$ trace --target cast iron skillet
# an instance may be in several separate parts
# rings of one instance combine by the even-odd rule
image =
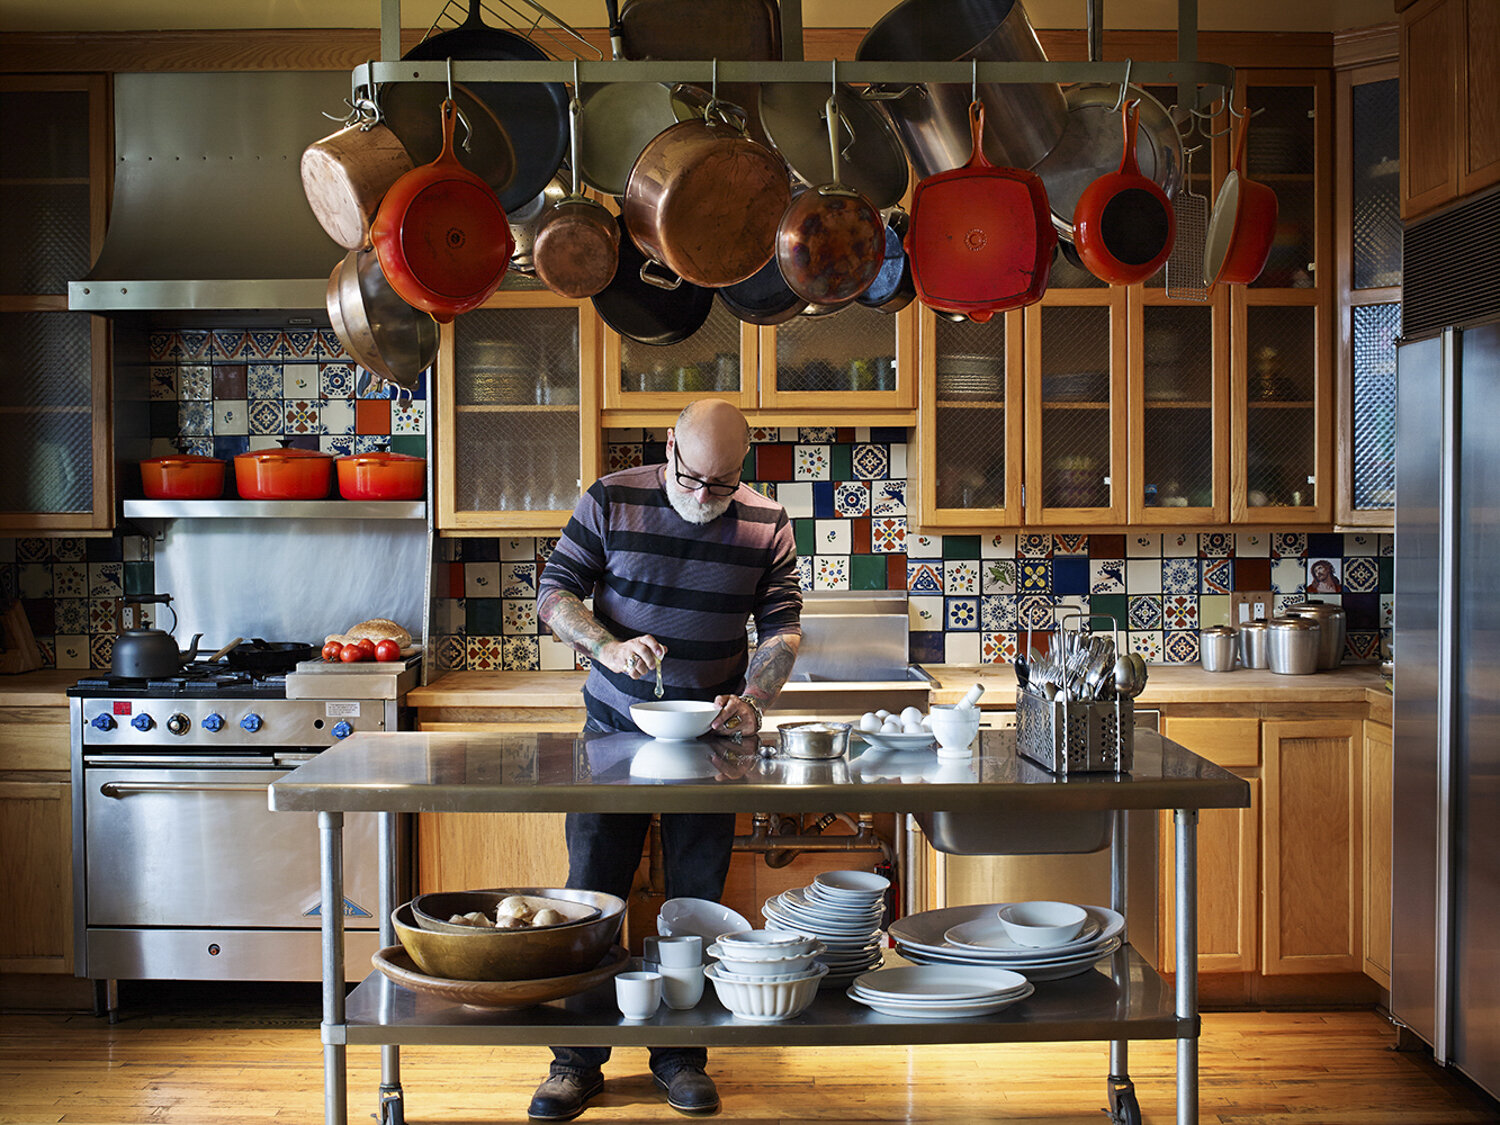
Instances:
[[[774,256],[768,263],[748,279],[716,290],[719,299],[730,312],[743,322],[759,325],[777,325],[792,319],[805,307],[806,302],[791,290],[784,279],[777,260]]]
[[[915,297],[915,288],[911,275],[910,263],[904,248],[904,239],[909,226],[909,216],[899,209],[889,215],[885,231],[886,241],[884,262],[874,281],[868,289],[855,298],[857,303],[887,313],[895,313],[907,306]]]
[[[569,137],[567,89],[564,83],[506,83],[470,83],[469,91],[490,108],[510,138],[515,153],[516,171],[508,186],[498,194],[502,208],[509,212],[533,200],[547,185],[562,164]],[[469,13],[461,26],[429,36],[402,56],[409,60],[469,59],[473,60],[549,61],[551,57],[526,38],[509,30],[490,27],[483,22],[480,0],[470,0]]]
[[[714,290],[683,281],[674,289],[664,289],[643,281],[639,272],[647,259],[629,236],[620,238],[618,267],[609,285],[591,299],[600,316],[609,327],[621,335],[646,345],[663,346],[678,343],[694,334],[705,322],[712,307]]]
[[[291,642],[268,642],[260,638],[255,638],[250,641],[240,643],[222,658],[221,662],[231,670],[267,672],[271,673],[292,671],[298,663],[312,658],[315,650],[311,644]]]

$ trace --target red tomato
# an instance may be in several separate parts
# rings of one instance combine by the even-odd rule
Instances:
[[[342,646],[339,659],[343,662],[356,662],[368,659],[366,652],[357,644],[347,644]]]
[[[400,646],[395,640],[387,638],[378,642],[375,647],[375,660],[383,662],[397,661],[400,657]]]
[[[368,637],[364,637],[355,642],[357,646],[365,653],[367,658],[374,658],[376,654],[376,646],[374,641]]]
[[[327,662],[338,662],[341,658],[341,653],[343,646],[340,642],[334,641],[329,641],[323,647],[321,653],[323,659]]]

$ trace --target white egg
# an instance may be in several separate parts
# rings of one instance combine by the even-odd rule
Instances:
[[[921,725],[924,730],[931,730],[932,719],[930,714],[924,716],[921,722]]]
[[[902,723],[894,716],[885,720],[881,728],[882,733],[898,734],[903,732]]]
[[[925,733],[925,727],[919,722],[915,723],[903,724],[903,733],[910,734],[920,734]]]
[[[867,732],[878,732],[881,728],[882,724],[882,720],[875,712],[867,712],[861,718],[859,722],[859,730]]]
[[[883,709],[878,709],[873,713],[883,721],[891,715],[890,711]]]
[[[924,714],[917,708],[913,706],[908,706],[903,709],[900,714],[900,718],[903,724],[913,723],[920,724]]]

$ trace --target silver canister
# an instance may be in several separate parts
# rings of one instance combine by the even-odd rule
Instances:
[[[1200,660],[1203,668],[1210,672],[1229,672],[1234,670],[1237,646],[1237,629],[1229,625],[1215,625],[1200,630]]]
[[[1239,623],[1239,650],[1240,660],[1244,667],[1251,669],[1266,669],[1268,665],[1267,651],[1268,645],[1268,622],[1263,619],[1252,619]]]
[[[1320,627],[1318,670],[1336,669],[1340,665],[1344,653],[1346,636],[1346,613],[1342,607],[1328,603],[1309,601],[1289,606],[1283,611],[1284,615],[1302,617],[1316,621]]]
[[[1321,628],[1317,621],[1301,616],[1277,616],[1267,622],[1267,658],[1269,670],[1275,674],[1290,675],[1310,674],[1317,671]]]

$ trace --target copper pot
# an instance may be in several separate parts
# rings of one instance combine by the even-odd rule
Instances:
[[[378,119],[362,118],[307,146],[300,160],[300,176],[310,207],[326,233],[343,248],[351,250],[369,246],[371,222],[386,191],[415,165],[399,138]]]
[[[572,193],[559,202],[541,221],[534,238],[532,256],[536,276],[552,291],[563,296],[576,299],[595,296],[611,282],[618,264],[619,230],[615,217],[598,202],[582,194],[580,179],[580,103],[575,96],[570,105],[572,148]]]
[[[690,283],[710,287],[723,287],[746,279],[765,266],[774,254],[778,226],[791,198],[788,170],[780,155],[748,138],[742,126],[714,107],[706,118],[683,121],[662,131],[646,145],[632,167],[621,211],[627,232],[645,254]]]

